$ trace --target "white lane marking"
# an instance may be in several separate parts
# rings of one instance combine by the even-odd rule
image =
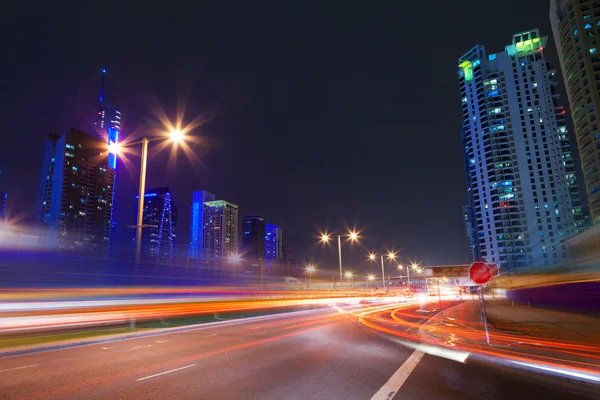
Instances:
[[[153,345],[146,345],[142,346],[139,346],[131,348],[131,350],[133,350],[138,349],[151,347]]]
[[[159,343],[165,343],[171,341],[169,340],[157,340],[154,342]]]
[[[215,333],[215,334],[204,335],[204,337],[211,337],[219,335]]]
[[[29,365],[13,368],[2,370],[0,370],[0,373],[14,370],[18,370],[38,366],[38,364],[32,364],[34,365]]]
[[[107,350],[115,348],[117,346],[114,346],[110,347],[102,347],[102,350]]]
[[[289,320],[288,322],[284,322],[283,325],[285,325],[290,324]]]
[[[404,363],[390,378],[370,400],[388,400],[393,398],[412,372],[414,370],[425,353],[421,351],[419,346]]]
[[[159,376],[170,373],[178,371],[192,367],[196,366],[198,364],[193,364],[170,370],[159,373],[141,378],[135,380],[137,381],[141,381]]]
[[[256,329],[260,329],[261,327],[262,326],[258,326],[254,327],[249,328],[252,330]]]

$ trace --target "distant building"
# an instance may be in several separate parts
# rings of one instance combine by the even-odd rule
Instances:
[[[463,219],[465,226],[465,232],[467,240],[468,248],[469,262],[473,262],[479,259],[477,242],[476,239],[476,233],[474,228],[473,219],[471,214],[472,210],[470,207],[465,205],[463,208]]]
[[[201,261],[204,265],[218,268],[227,262],[227,258],[238,254],[238,206],[232,203],[222,200],[203,202],[203,221]]]
[[[203,215],[204,209],[203,204],[206,202],[216,201],[215,195],[207,191],[194,191],[192,195],[193,199],[191,208],[190,229],[190,242],[188,248],[188,257],[197,260],[202,259],[203,240],[202,240],[204,221]]]
[[[107,250],[110,239],[115,171],[109,166],[105,142],[93,136],[71,128],[68,133],[58,134],[50,134],[46,140],[42,169],[37,216],[40,233],[41,245],[68,249],[95,250]]]
[[[7,207],[7,203],[8,193],[6,192],[0,192],[0,219],[5,219],[7,211],[6,212]]]
[[[284,245],[282,247],[282,259],[280,264],[281,266],[281,274],[284,276],[293,277],[296,273],[296,259],[293,253],[292,249]]]
[[[105,99],[105,88],[104,84],[106,72],[104,68],[102,71],[101,90],[94,122],[95,136],[100,139],[107,140],[107,145],[118,143],[120,130],[121,130],[121,113],[117,107],[106,102]],[[117,161],[117,155],[110,152],[108,165],[115,170]]]
[[[600,223],[600,131],[597,124],[600,119],[600,76],[598,72],[600,64],[600,26],[597,19],[600,14],[600,3],[580,0],[550,0],[550,19],[570,106],[579,153],[580,161],[588,196],[593,225]],[[576,217],[579,232],[584,231],[588,221]],[[567,165],[567,174],[574,176],[574,172],[570,172]],[[572,163],[572,159],[565,157],[565,161]]]
[[[533,266],[550,266],[562,263],[567,255],[567,241],[578,232],[576,221],[584,219],[574,171],[566,160],[571,157],[563,110],[558,103],[559,97],[555,74],[544,55],[547,37],[542,37],[537,29],[515,34],[503,52],[488,54],[483,46],[477,45],[459,58],[457,69],[463,115],[462,143],[467,179],[468,205],[472,220],[478,254],[481,260],[499,264],[505,269]]]
[[[175,256],[177,209],[173,202],[169,187],[163,187],[156,189],[151,189],[146,192],[144,200],[143,223],[144,227],[142,230],[142,244],[141,249],[143,258],[148,258],[160,264],[167,264],[172,263]]]
[[[280,269],[279,265],[282,259],[282,231],[279,226],[267,223],[266,225],[265,244],[265,262],[267,267],[271,270],[276,269]]]
[[[243,257],[247,262],[247,264],[253,267],[265,267],[265,245],[266,227],[264,218],[262,216],[252,215],[248,215],[243,218],[242,249]]]

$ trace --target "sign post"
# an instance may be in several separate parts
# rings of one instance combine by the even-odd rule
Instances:
[[[491,279],[494,275],[494,271],[497,277],[498,270],[497,265],[494,265],[495,271],[491,267],[485,263],[481,262],[474,262],[469,268],[469,277],[474,283],[478,285],[479,292],[482,311],[482,316],[485,328],[486,338],[487,343],[490,344],[490,340],[488,327],[486,310],[485,303],[485,299],[483,293],[483,285],[487,284]]]

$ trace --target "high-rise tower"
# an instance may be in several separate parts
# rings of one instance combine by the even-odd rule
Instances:
[[[265,263],[265,245],[266,227],[264,218],[262,216],[254,215],[246,215],[243,220],[242,248],[244,259],[249,261],[250,265],[260,267],[264,267]]]
[[[40,187],[38,209],[38,220],[41,244],[59,248],[88,250],[106,250],[109,244],[113,203],[114,180],[115,176],[114,169],[109,166],[105,142],[91,135],[72,129],[67,133],[59,134],[50,134],[46,140]]]
[[[176,225],[177,221],[177,209],[173,202],[169,187],[160,188],[147,190],[144,197],[143,224],[145,226],[142,231],[142,255],[151,259],[158,263],[168,264],[173,262],[175,255]]]
[[[600,131],[597,126],[600,115],[600,4],[596,1],[564,0],[550,0],[550,19],[570,106],[579,153],[593,224],[600,222]],[[567,162],[573,162],[567,158]]]
[[[548,38],[540,36],[537,29],[513,35],[512,43],[506,46],[503,52],[488,55],[484,47],[479,44],[458,59],[458,69],[463,117],[462,141],[467,175],[468,206],[478,252],[473,252],[484,261],[496,263],[507,269],[529,266],[547,266],[559,264],[567,255],[567,240],[577,233],[576,217],[582,213],[575,175],[566,171],[565,157],[570,157],[562,110],[557,103],[559,97],[556,91],[555,74],[542,54]]]
[[[227,262],[227,258],[238,254],[238,206],[223,200],[203,202],[203,204],[202,259],[204,265],[217,268]]]
[[[203,240],[202,240],[204,220],[203,215],[204,209],[203,204],[206,202],[216,201],[215,195],[207,191],[194,191],[192,195],[193,199],[192,200],[190,224],[190,241],[188,249],[188,257],[198,260],[202,259]]]
[[[94,122],[95,135],[99,138],[108,141],[108,145],[114,143],[118,143],[120,130],[121,130],[121,113],[117,107],[105,101],[105,81],[106,69],[102,69],[101,82],[101,89]],[[110,153],[109,156],[109,166],[114,169],[116,168],[117,156],[118,155]]]

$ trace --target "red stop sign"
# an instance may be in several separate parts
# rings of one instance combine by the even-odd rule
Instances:
[[[482,285],[488,283],[492,277],[492,269],[486,263],[480,262],[475,262],[470,266],[469,271],[469,275],[470,279],[478,285]]]

